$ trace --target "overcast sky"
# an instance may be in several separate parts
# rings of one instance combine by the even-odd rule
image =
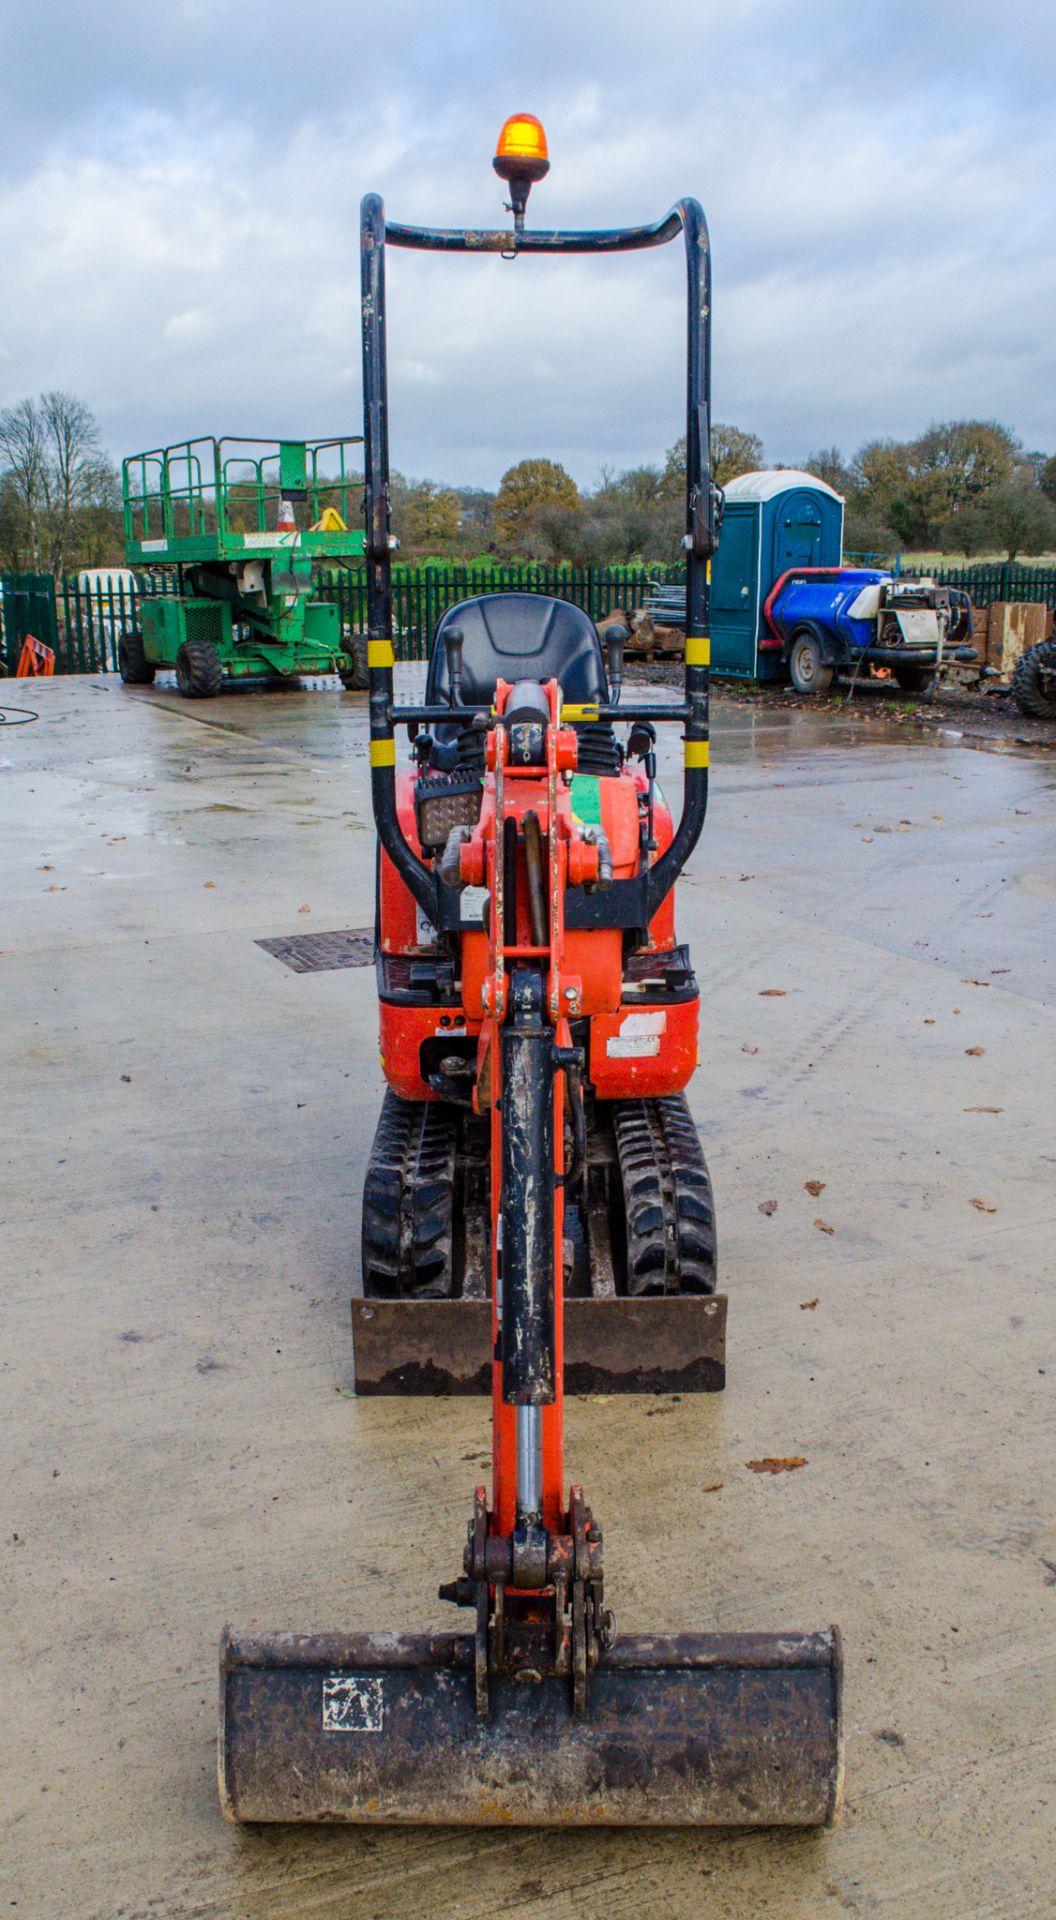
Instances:
[[[390,0],[373,7],[340,0],[0,0],[0,405],[52,386],[72,390],[90,404],[115,455],[202,432],[320,435],[359,430],[358,200],[380,190],[391,218],[446,225],[500,224],[502,190],[489,165],[501,120],[515,109],[537,112],[547,128],[553,170],[529,202],[529,224],[584,226],[649,222],[687,192],[703,201],[714,246],[714,417],[758,432],[771,460],[794,462],[817,446],[912,434],[938,418],[998,417],[1034,448],[1056,449],[1056,38],[1046,0],[642,0]],[[392,461],[408,474],[490,486],[520,456],[550,454],[590,486],[601,470],[657,460],[682,429],[682,259],[677,246],[606,263],[389,256]]]

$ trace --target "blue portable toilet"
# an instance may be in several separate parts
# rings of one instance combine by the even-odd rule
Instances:
[[[712,561],[710,629],[712,666],[716,672],[743,678],[774,679],[782,672],[782,648],[771,640],[763,623],[763,606],[776,580],[789,568],[841,566],[844,501],[826,482],[794,468],[755,472],[737,477],[725,486],[725,508],[719,543]]]

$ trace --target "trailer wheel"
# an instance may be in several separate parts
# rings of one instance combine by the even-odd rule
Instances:
[[[127,630],[118,641],[118,668],[123,683],[129,685],[148,685],[154,682],[156,668],[146,660],[141,633],[137,630]]]
[[[1024,653],[1016,664],[1011,681],[1011,694],[1016,707],[1026,716],[1042,719],[1056,719],[1056,638],[1042,643]]]
[[[894,677],[900,689],[907,693],[923,693],[927,689],[935,675],[935,670],[933,666],[906,665],[896,664],[893,668]]]
[[[212,697],[218,693],[223,683],[223,669],[217,649],[210,641],[191,639],[181,644],[176,655],[175,667],[178,689],[183,696],[193,698]]]
[[[344,666],[339,666],[338,670],[343,687],[347,691],[365,691],[369,684],[366,637],[361,635],[349,635],[342,641],[342,651],[348,664]]]
[[[789,656],[789,671],[794,688],[801,694],[816,694],[824,692],[830,687],[834,673],[834,667],[824,661],[820,644],[815,635],[804,628],[792,635]]]

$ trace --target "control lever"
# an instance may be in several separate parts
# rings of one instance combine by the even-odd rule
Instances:
[[[628,634],[627,629],[621,624],[614,622],[605,631],[605,639],[608,655],[608,674],[610,694],[610,703],[615,706],[619,701],[623,678],[623,646]]]
[[[627,744],[627,753],[643,764],[647,781],[645,800],[645,817],[641,843],[643,866],[648,864],[647,856],[658,849],[654,831],[655,787],[657,768],[656,741],[656,729],[650,722],[638,719],[632,725]]]
[[[443,635],[449,682],[449,703],[452,708],[461,708],[463,704],[462,685],[464,635],[461,627],[453,626],[446,629]]]

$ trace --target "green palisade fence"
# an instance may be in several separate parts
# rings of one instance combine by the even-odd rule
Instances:
[[[1056,568],[1026,566],[1015,562],[929,570],[928,574],[937,584],[962,588],[967,591],[974,605],[986,607],[997,602],[1021,601],[1042,602],[1050,608],[1056,607]]]
[[[117,670],[117,647],[124,630],[135,626],[138,595],[121,582],[89,591],[82,590],[76,579],[63,581],[62,600],[65,638],[61,658],[56,661],[57,669],[72,673],[112,672]]]
[[[59,650],[54,583],[50,574],[0,573],[0,621],[2,628],[0,659],[7,674],[15,675],[25,637],[30,634],[55,650],[58,658]]]
[[[683,568],[627,566],[592,568],[528,566],[395,566],[393,573],[395,651],[400,660],[427,660],[437,621],[450,606],[472,595],[505,590],[531,591],[569,599],[598,621],[616,609],[641,605],[652,586],[684,579]],[[84,590],[74,574],[56,589],[49,576],[0,574],[0,608],[4,624],[2,657],[12,674],[27,630],[54,647],[58,673],[116,672],[118,642],[125,629],[136,625],[139,592],[175,592],[174,575],[140,573],[135,591],[118,581]],[[1037,601],[1056,608],[1056,569],[1008,563],[932,570],[936,582],[965,589],[979,607],[1006,600]],[[321,573],[316,587],[320,597],[337,604],[343,625],[353,634],[367,630],[366,573],[357,567]]]
[[[427,660],[437,622],[447,608],[472,595],[505,590],[531,591],[570,599],[598,621],[616,608],[640,605],[651,583],[682,578],[682,569],[630,567],[572,569],[514,566],[489,568],[396,566],[393,571],[393,619],[396,656],[402,660]],[[126,628],[136,626],[139,589],[156,594],[176,591],[176,579],[170,574],[140,574],[135,592],[119,581],[84,589],[76,575],[67,578],[56,593],[47,575],[36,584],[51,598],[50,624],[37,636],[56,646],[56,671],[68,673],[116,672],[118,643]],[[367,631],[366,574],[359,567],[319,573],[316,588],[319,597],[337,604],[343,625],[353,634]],[[12,607],[31,604],[21,587],[10,595]],[[9,600],[8,584],[16,576],[0,576],[6,608]],[[33,602],[41,628],[46,624],[39,597]]]
[[[395,653],[400,660],[427,660],[436,626],[446,609],[476,594],[513,590],[535,592],[564,598],[583,608],[596,621],[616,609],[641,604],[652,582],[682,577],[682,569],[497,567],[492,569],[453,567],[398,567],[393,568],[393,620]],[[354,631],[367,630],[366,576],[358,569],[332,573],[320,582],[320,593],[338,605],[343,625]]]

